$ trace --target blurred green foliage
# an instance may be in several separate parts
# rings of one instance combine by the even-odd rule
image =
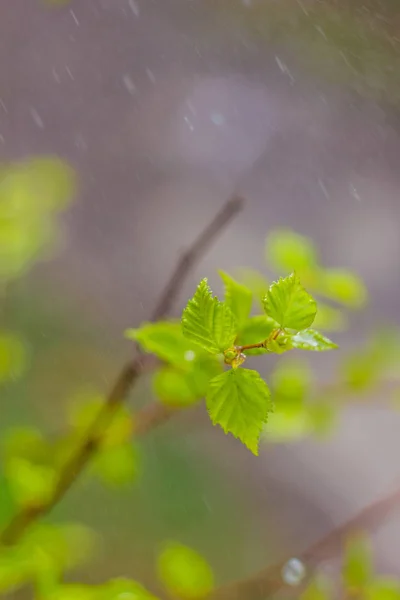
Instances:
[[[296,350],[323,351],[337,346],[310,326],[318,326],[324,331],[345,329],[351,311],[362,309],[368,298],[363,280],[345,268],[324,268],[313,241],[287,229],[270,233],[266,243],[268,261],[277,273],[293,273],[270,284],[266,275],[243,269],[237,280],[220,270],[225,292],[224,302],[215,297],[203,279],[183,313],[183,326],[174,320],[143,324],[138,328],[128,330],[125,335],[154,357],[153,391],[161,403],[180,408],[194,405],[204,398],[212,421],[240,439],[256,454],[260,435],[270,443],[294,441],[308,435],[325,435],[334,428],[340,408],[346,401],[381,384],[383,378],[396,377],[400,348],[398,333],[378,330],[363,347],[343,356],[334,385],[321,388],[308,361],[300,358]],[[118,406],[106,424],[101,418],[105,398],[95,390],[77,389],[69,399],[66,420],[68,428],[61,436],[45,435],[40,430],[20,424],[1,435],[0,514],[2,524],[13,513],[22,514],[39,513],[54,502],[58,483],[66,463],[86,446],[88,431],[96,433],[96,451],[88,472],[88,480],[96,479],[110,489],[134,490],[139,513],[134,524],[142,548],[141,532],[165,520],[163,534],[173,532],[179,522],[188,527],[195,516],[201,530],[205,511],[202,491],[211,485],[194,477],[189,448],[185,457],[155,440],[140,445],[132,437],[135,418],[128,406]],[[0,283],[4,289],[54,249],[58,234],[58,218],[75,194],[75,177],[70,167],[56,157],[39,157],[4,166],[0,173]],[[38,600],[68,600],[105,599],[157,600],[150,591],[132,579],[116,579],[90,586],[65,582],[65,574],[96,557],[102,544],[92,530],[74,523],[34,523],[10,546],[0,547],[0,593],[10,593],[29,585]],[[172,540],[163,545],[154,566],[164,590],[174,599],[191,600],[207,595],[215,585],[214,573],[207,561],[191,547]],[[395,580],[375,576],[369,545],[359,537],[347,540],[343,564],[343,584],[351,593],[370,600],[400,598],[399,585]],[[0,387],[7,390],[35,364],[35,355],[19,333],[0,331]],[[241,368],[247,356],[266,355],[283,354],[270,373],[271,391],[256,370]],[[333,597],[329,584],[319,577],[303,594],[303,600],[321,600]],[[232,523],[226,499],[222,504],[227,522]],[[154,468],[158,450],[162,455],[162,468]],[[252,314],[254,299],[264,314]],[[22,333],[31,329],[30,316]],[[54,354],[54,347],[50,344],[47,352]],[[169,501],[159,503],[166,493]],[[219,539],[213,542],[218,553]]]
[[[75,180],[73,171],[65,162],[57,158],[44,156],[2,166],[0,170],[0,282],[15,279],[32,266],[37,259],[48,255],[49,251],[57,243],[57,215],[68,206],[75,193]]]
[[[214,587],[214,578],[212,570],[204,558],[192,549],[176,542],[168,542],[162,550],[158,558],[158,574],[167,591],[174,597],[190,600],[202,597],[209,593]]]
[[[306,589],[300,596],[301,600],[332,600],[337,597],[354,598],[361,600],[400,600],[400,580],[395,578],[376,574],[373,558],[372,547],[370,541],[364,533],[352,533],[347,536],[344,547],[342,565],[342,576],[339,583],[318,572]]]
[[[20,377],[27,365],[28,355],[26,346],[20,338],[20,337],[13,333],[0,332],[0,384],[6,381],[14,380]]]

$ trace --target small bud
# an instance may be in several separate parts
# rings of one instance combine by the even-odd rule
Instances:
[[[244,363],[246,359],[246,355],[242,353],[238,354],[233,360],[231,364],[232,366],[232,368],[236,368],[243,364]]]
[[[224,351],[224,360],[226,364],[231,365],[233,364],[233,362],[238,356],[240,352],[239,351],[236,347],[232,347]]]

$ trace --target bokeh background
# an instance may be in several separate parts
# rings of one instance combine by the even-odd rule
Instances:
[[[248,266],[265,270],[264,239],[275,227],[288,227],[313,238],[326,265],[352,268],[365,279],[371,298],[367,308],[352,318],[349,332],[336,336],[343,350],[312,360],[321,382],[329,382],[342,351],[363,342],[372,324],[399,324],[400,260],[400,9],[396,0],[105,0],[74,0],[59,4],[32,0],[4,0],[0,5],[0,160],[6,162],[41,154],[54,154],[69,162],[79,176],[76,203],[63,215],[58,252],[4,290],[1,308],[1,325],[21,333],[29,350],[29,367],[24,377],[1,389],[1,429],[17,424],[35,424],[51,435],[64,428],[67,401],[81,389],[105,390],[133,348],[123,337],[123,330],[146,320],[181,251],[188,246],[234,190],[246,197],[246,208],[216,242],[185,283],[175,317],[201,277],[208,276],[215,291],[222,291],[216,270]],[[79,576],[89,582],[120,575],[138,578],[154,589],[154,558],[162,541],[172,538],[196,548],[210,560],[220,582],[243,576],[288,553],[294,554],[400,482],[398,462],[400,415],[387,407],[384,391],[342,411],[335,431],[326,439],[264,445],[258,459],[209,423],[203,407],[179,416],[141,441],[140,474],[135,482],[115,492],[85,476],[52,513],[52,519],[75,519],[103,533],[102,553]],[[398,559],[400,522],[393,520],[377,536],[378,562],[387,571],[400,574]],[[129,402],[134,407],[151,400],[151,389],[146,379]],[[269,361],[261,357],[257,366],[268,380]],[[3,497],[2,512],[7,513],[7,497]]]

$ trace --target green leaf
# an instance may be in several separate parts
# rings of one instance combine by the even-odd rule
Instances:
[[[92,586],[80,584],[63,584],[51,593],[47,600],[98,600],[99,596],[98,590],[97,586]]]
[[[45,570],[51,569],[59,573],[87,563],[97,551],[99,543],[97,536],[89,529],[79,524],[73,523],[66,523],[57,525],[40,523],[32,527],[25,535],[20,545],[21,552],[26,559],[32,561],[33,570],[40,574]]]
[[[364,596],[366,600],[400,600],[400,584],[399,580],[389,577],[377,577],[367,586],[364,592]]]
[[[0,564],[0,593],[13,592],[30,581],[32,577],[31,564],[22,556],[19,548],[11,547],[13,548],[2,549]]]
[[[137,582],[129,579],[119,578],[110,581],[106,584],[100,587],[100,589],[96,597],[99,600],[157,600],[157,598],[148,591],[140,584]]]
[[[360,353],[352,355],[346,357],[341,369],[345,383],[352,389],[355,391],[365,390],[377,383],[380,373],[379,363],[376,363],[372,355],[360,351]]]
[[[158,557],[157,564],[157,569],[159,578],[167,590],[172,596],[188,600],[200,598],[210,593],[214,586],[214,576],[211,568],[205,559],[194,550],[176,542],[169,542],[164,548]]]
[[[225,433],[229,432],[239,439],[256,455],[258,454],[258,444],[261,431],[269,413],[272,409],[269,390],[266,384],[256,371],[240,368],[233,369],[218,376],[211,381],[206,399],[207,408],[212,422],[221,426]]]
[[[330,340],[317,331],[311,329],[307,329],[297,333],[291,337],[291,341],[294,348],[303,350],[316,351],[325,351],[338,348],[338,346]]]
[[[284,331],[278,331],[276,337],[275,335],[270,339],[266,340],[265,345],[268,352],[279,354],[282,354],[292,349],[293,349],[292,340],[292,336]]]
[[[364,535],[360,534],[351,537],[347,540],[345,549],[342,574],[344,582],[349,589],[354,589],[358,590],[363,589],[365,585],[369,583],[373,574],[372,557],[371,547],[368,539]]]
[[[66,162],[55,156],[38,156],[27,160],[12,164],[5,168],[0,179],[0,200],[14,210],[39,211],[56,211],[63,210],[73,199],[76,189],[75,173]]]
[[[364,390],[373,385],[377,384],[380,378],[393,376],[396,377],[398,369],[398,364],[400,356],[400,343],[397,331],[378,330],[369,341],[346,357],[342,367],[342,376],[349,387],[356,391]]]
[[[267,424],[263,427],[262,434],[262,441],[276,444],[283,443],[296,442],[309,436],[312,432],[312,428],[306,407],[302,405],[298,406],[279,406],[278,402],[275,402],[276,410],[269,416]]]
[[[314,402],[306,407],[309,417],[309,421],[312,427],[313,433],[318,437],[322,438],[334,431],[337,421],[338,409],[332,403],[326,402]]]
[[[265,276],[261,273],[253,269],[247,268],[240,268],[235,271],[237,279],[241,283],[251,291],[253,295],[260,303],[262,306],[262,299],[267,292],[269,287],[269,283]]]
[[[348,320],[346,316],[340,309],[334,308],[328,305],[318,301],[318,308],[316,316],[313,325],[318,331],[320,329],[326,331],[343,331],[347,328],[348,324]]]
[[[332,596],[332,586],[329,580],[325,577],[318,575],[300,595],[300,600],[329,600]]]
[[[188,303],[183,313],[182,318],[183,333],[189,339],[202,347],[209,352],[214,354],[221,353],[232,346],[237,335],[237,326],[233,315],[229,307],[213,296],[206,279],[203,279],[200,283],[193,298]]]
[[[6,466],[7,471],[7,475],[14,498],[19,505],[28,507],[39,506],[48,501],[51,497],[58,478],[57,472],[50,467],[42,465],[35,465],[24,459],[15,457],[9,460]]]
[[[137,448],[133,443],[128,443],[117,446],[113,446],[102,450],[96,454],[92,464],[92,472],[98,476],[104,483],[112,487],[117,487],[129,484],[136,480],[139,470],[139,464]]]
[[[222,270],[220,270],[219,273],[224,283],[225,289],[225,303],[230,309],[236,320],[238,327],[241,328],[248,318],[251,310],[253,295],[250,289],[238,282]]]
[[[239,332],[236,342],[237,345],[248,345],[257,343],[268,338],[272,331],[280,326],[272,319],[269,318],[265,315],[260,315],[258,316],[250,317]],[[267,353],[267,348],[258,348],[256,349],[246,350],[245,355],[255,355]]]
[[[313,376],[308,363],[298,359],[289,358],[279,361],[272,374],[272,382],[273,396],[279,398],[277,409],[284,404],[298,405],[302,403],[304,399],[309,393]]]
[[[286,271],[303,271],[315,267],[317,263],[317,259],[316,250],[311,240],[290,230],[284,229],[279,229],[272,232],[268,237],[266,243],[266,255],[267,259],[275,269]]]
[[[278,443],[295,441],[303,438],[310,434],[312,430],[307,409],[304,402],[310,391],[312,376],[308,363],[299,360],[289,359],[280,360],[272,374],[272,395],[274,399],[275,409],[268,419],[268,423],[263,429],[262,437],[267,441]]]
[[[161,401],[168,405],[181,407],[190,405],[196,402],[205,396],[208,388],[209,381],[221,372],[222,368],[221,364],[212,357],[207,357],[193,363],[193,368],[187,372],[179,370],[173,367],[164,367],[158,370],[155,374],[153,380],[154,391]]]
[[[340,269],[328,269],[322,273],[318,287],[318,292],[329,298],[352,308],[359,308],[366,304],[367,297],[367,291],[364,282],[356,275],[348,270]]]
[[[278,323],[283,328],[288,328],[297,330],[301,330],[310,327],[316,315],[317,309],[315,300],[306,291],[301,285],[297,277],[294,273],[285,278],[281,278],[276,282],[271,285],[264,299],[264,308],[267,315]]]
[[[75,394],[71,400],[68,407],[68,421],[72,428],[79,434],[85,437],[88,429],[96,420],[105,402],[104,398],[96,392],[89,390],[82,390]],[[120,406],[113,416],[112,420],[109,424],[106,432],[102,434],[101,447],[117,446],[129,440],[132,434],[132,418],[128,408],[124,406]]]
[[[3,457],[6,462],[14,458],[21,458],[31,461],[44,462],[48,457],[50,447],[40,431],[34,428],[28,427],[16,427],[6,432],[1,444]]]
[[[190,364],[196,357],[202,353],[200,349],[184,337],[180,322],[160,321],[155,323],[143,323],[139,329],[130,329],[125,332],[126,337],[139,343],[145,351],[154,354],[163,361],[169,364],[173,364],[183,368],[184,367],[190,368]]]
[[[9,380],[15,380],[22,374],[26,367],[27,363],[27,352],[26,347],[20,338],[13,334],[1,332],[0,335],[0,383]]]

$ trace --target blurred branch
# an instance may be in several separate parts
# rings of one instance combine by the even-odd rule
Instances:
[[[96,419],[88,430],[82,444],[64,465],[51,498],[46,502],[40,505],[23,508],[15,515],[0,535],[0,543],[9,545],[15,543],[33,521],[49,512],[63,497],[79,476],[96,451],[103,436],[119,407],[124,401],[149,361],[154,360],[151,355],[144,355],[139,354],[124,366],[110,390],[102,407]],[[242,208],[244,199],[233,195],[187,251],[183,253],[165,288],[162,292],[151,317],[151,321],[163,318],[169,311],[172,304],[176,299],[184,281],[194,265]],[[154,405],[141,411],[140,416],[135,420],[134,431],[138,434],[143,434],[165,420],[172,414],[171,410],[159,405]]]
[[[383,523],[386,517],[396,509],[400,507],[400,489],[396,489],[385,497],[374,502],[362,510],[355,516],[334,530],[303,552],[295,556],[304,564],[307,574],[306,579],[304,583],[310,579],[318,566],[325,561],[336,557],[340,554],[346,537],[353,532],[364,531],[371,531]],[[291,556],[279,563],[268,567],[248,578],[218,588],[208,595],[205,600],[255,600],[264,600],[279,591],[291,592],[299,597],[299,588],[288,585],[283,578],[282,572],[289,559],[295,558]]]

